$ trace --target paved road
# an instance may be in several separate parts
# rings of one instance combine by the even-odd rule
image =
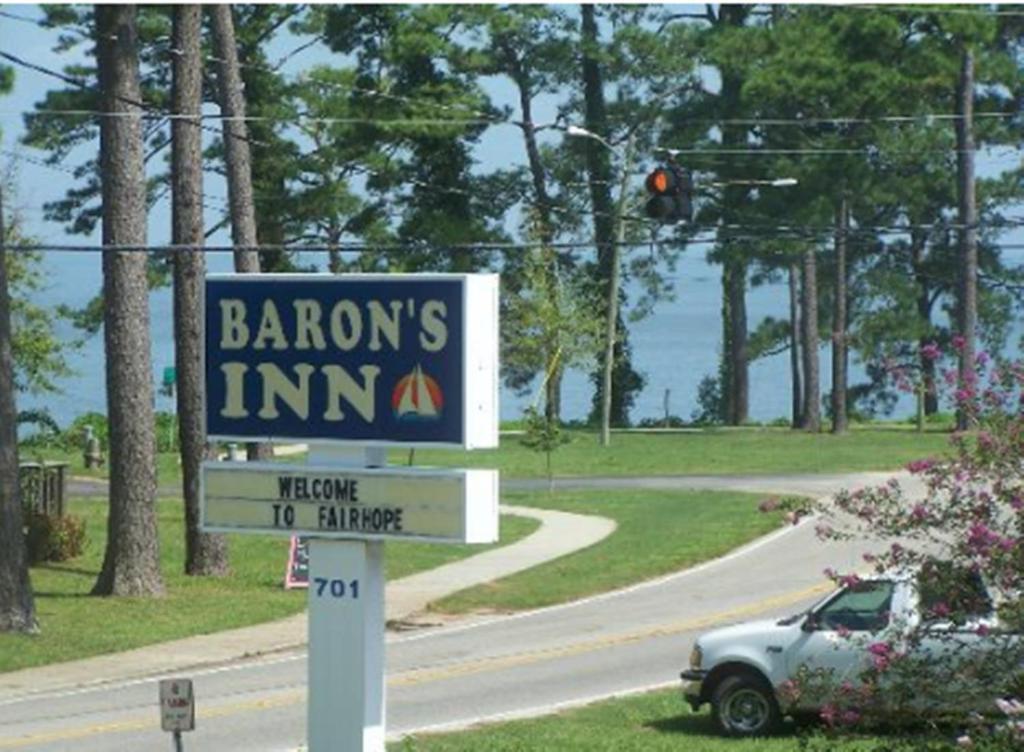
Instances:
[[[651,583],[561,607],[391,638],[388,643],[388,726],[391,736],[437,728],[458,727],[481,720],[532,714],[609,695],[674,683],[695,636],[711,625],[800,610],[829,589],[821,574],[825,567],[858,568],[867,542],[821,544],[815,537],[812,524],[806,523],[780,532],[713,563]],[[194,673],[200,710],[197,732],[189,737],[189,750],[294,750],[305,737],[305,655],[302,650]],[[154,679],[138,683],[0,702],[0,750],[150,750],[170,743],[158,729]],[[714,487],[823,494],[848,486],[875,482],[888,475],[862,474],[853,476],[713,479]],[[710,480],[678,479],[638,479],[628,483],[650,487],[694,487]]]

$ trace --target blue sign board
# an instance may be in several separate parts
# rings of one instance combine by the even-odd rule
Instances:
[[[205,318],[206,429],[210,437],[249,440],[315,440],[364,443],[467,445],[466,288],[473,275],[212,275],[206,279]]]

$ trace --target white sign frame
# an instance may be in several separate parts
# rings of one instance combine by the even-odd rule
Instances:
[[[203,428],[210,441],[230,442],[303,443],[357,448],[368,447],[470,449],[493,449],[499,446],[499,275],[491,273],[459,274],[455,273],[375,273],[337,275],[325,272],[308,273],[208,273],[204,279],[262,283],[277,281],[300,282],[304,281],[323,282],[332,278],[349,283],[361,280],[389,282],[398,280],[435,281],[460,281],[462,285],[463,311],[462,352],[463,391],[462,398],[463,439],[461,443],[443,442],[415,442],[386,440],[256,435],[208,434],[207,429],[207,388],[202,389],[202,408]],[[201,312],[203,346],[201,350],[201,373],[207,374],[206,351],[206,301],[204,280]]]

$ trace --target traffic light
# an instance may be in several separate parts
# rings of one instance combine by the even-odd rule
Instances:
[[[664,224],[673,224],[679,222],[688,222],[692,220],[692,204],[691,199],[693,187],[689,174],[677,165],[659,166],[646,177],[645,186],[648,192],[653,195],[646,204],[646,215]]]

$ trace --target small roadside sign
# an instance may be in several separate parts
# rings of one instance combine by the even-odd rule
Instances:
[[[292,536],[290,546],[284,586],[287,589],[308,587],[309,581],[309,559],[308,538]]]
[[[188,679],[167,679],[159,681],[159,693],[161,712],[161,726],[163,731],[174,732],[176,735],[183,731],[193,731],[195,727],[195,707],[192,681]]]

